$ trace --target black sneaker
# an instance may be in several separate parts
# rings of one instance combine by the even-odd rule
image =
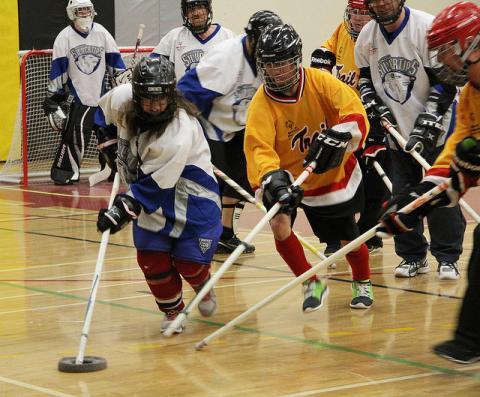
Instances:
[[[216,253],[219,254],[231,254],[242,242],[236,235],[233,236],[233,237],[228,240],[220,240],[218,243]],[[251,244],[243,242],[245,246],[245,250],[242,252],[247,254],[252,253],[255,251],[255,246]]]
[[[374,236],[366,242],[366,244],[370,254],[380,251],[383,248],[383,244],[382,239],[377,236]]]
[[[432,350],[436,354],[451,361],[462,364],[471,364],[475,362],[480,361],[480,351],[474,351],[464,347],[460,345],[458,341],[454,340],[450,340],[439,344],[435,345]]]
[[[325,248],[324,255],[327,257],[331,256],[333,254],[341,248],[341,244],[340,241],[329,241],[331,242],[327,242],[327,247]]]

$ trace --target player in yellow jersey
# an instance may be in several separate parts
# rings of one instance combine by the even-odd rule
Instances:
[[[469,187],[478,186],[480,174],[480,7],[471,2],[461,1],[447,7],[435,18],[427,36],[429,51],[432,59],[441,63],[441,67],[434,71],[442,81],[459,86],[466,84],[462,91],[457,112],[457,123],[454,130],[437,159],[420,184],[399,194],[388,203],[382,221],[386,229],[392,234],[398,234],[409,230],[434,207],[442,205],[454,206]],[[473,249],[468,266],[468,283],[453,339],[436,345],[433,350],[436,354],[458,363],[468,364],[480,360],[480,225],[474,229]],[[451,188],[436,201],[425,204],[409,215],[402,214],[396,211],[417,196],[443,181],[451,176]]]
[[[354,54],[355,41],[361,30],[371,19],[369,12],[364,0],[348,0],[343,19],[329,39],[324,42],[321,47],[313,52],[311,58],[311,66],[327,70],[343,82],[351,87],[360,95],[357,87],[360,74],[359,68],[355,65]],[[389,174],[390,166],[390,161],[385,133],[380,125],[379,119],[371,112],[367,112],[370,124],[370,130],[364,147],[356,153],[361,165],[364,178],[365,196],[365,207],[358,221],[360,233],[364,233],[376,224],[382,203],[389,197],[390,193],[373,166],[373,161],[377,160],[384,170]],[[381,250],[383,243],[380,237],[375,236],[366,242],[368,248],[371,253]],[[328,240],[324,255],[328,256],[340,248],[340,242]]]
[[[368,121],[363,106],[353,90],[329,74],[313,68],[303,68],[301,64],[302,41],[291,25],[280,25],[267,27],[259,41],[257,51],[257,68],[263,82],[252,100],[247,117],[244,149],[247,161],[248,179],[254,189],[261,188],[263,192],[263,203],[270,209],[277,200],[282,205],[280,211],[270,222],[277,250],[296,276],[308,271],[311,267],[298,240],[292,232],[292,225],[296,216],[296,207],[301,205],[316,236],[325,242],[327,235],[346,243],[360,235],[353,215],[361,210],[363,203],[362,175],[356,157],[352,154],[363,144],[368,128]],[[368,309],[373,304],[373,294],[370,279],[369,254],[366,245],[362,244],[358,249],[346,256],[353,273],[351,308]],[[303,311],[308,312],[319,308],[328,291],[327,287],[315,277],[304,283]],[[292,181],[302,173],[305,164],[315,159],[317,163],[314,173],[298,188],[290,188]]]

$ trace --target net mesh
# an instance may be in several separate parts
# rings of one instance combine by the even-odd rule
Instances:
[[[49,178],[50,168],[55,156],[55,152],[60,142],[61,137],[60,133],[53,131],[44,115],[42,104],[46,93],[52,57],[52,50],[44,50],[42,51],[31,51],[21,54],[21,87],[18,104],[16,121],[8,158],[0,172],[0,181],[13,182],[25,182],[24,174],[28,172],[28,181],[32,178]],[[95,134],[92,134],[81,167],[81,174],[88,174],[99,170],[98,156]],[[127,67],[132,67],[143,57],[147,56],[153,49],[148,47],[140,47],[134,61],[133,59],[134,47],[125,47],[120,49],[122,56]],[[70,97],[63,110],[67,114],[72,98]],[[111,88],[110,82],[106,75],[106,83],[107,89]]]

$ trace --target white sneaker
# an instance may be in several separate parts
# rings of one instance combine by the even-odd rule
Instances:
[[[456,280],[460,278],[460,275],[458,270],[458,266],[456,262],[452,262],[440,261],[438,265],[438,269],[437,270],[439,279],[442,280]]]
[[[200,302],[198,305],[198,309],[202,316],[207,317],[209,317],[213,315],[216,311],[217,305],[216,296],[213,287]]]
[[[179,310],[171,310],[164,314],[165,315],[161,325],[161,332],[164,332],[177,317],[180,312]],[[175,334],[179,334],[182,333],[185,327],[185,320],[183,320],[178,327],[174,331]]]
[[[395,269],[394,273],[395,277],[405,278],[414,277],[418,274],[424,274],[429,272],[429,265],[426,258],[416,261],[409,261],[403,260]]]

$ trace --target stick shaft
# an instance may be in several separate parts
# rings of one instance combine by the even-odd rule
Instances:
[[[79,350],[75,363],[78,365],[83,363],[85,350],[88,338],[89,330],[93,314],[93,311],[101,275],[107,246],[110,234],[110,229],[108,229],[102,233],[102,236],[96,264],[94,276],[92,282],[91,291],[88,300],[82,332],[80,337]],[[108,208],[112,207],[114,199],[119,189],[120,180],[119,173],[116,173],[111,192]]]
[[[379,161],[374,160],[373,163],[373,165],[375,169],[381,178],[387,188],[390,192],[391,194],[392,190],[392,183],[381,166],[378,162]]]
[[[137,36],[136,42],[133,55],[132,58],[132,68],[134,65],[134,61],[135,61],[138,50],[139,45],[140,46],[143,35],[144,30],[145,26],[144,24],[140,24],[139,26],[139,30]]]

